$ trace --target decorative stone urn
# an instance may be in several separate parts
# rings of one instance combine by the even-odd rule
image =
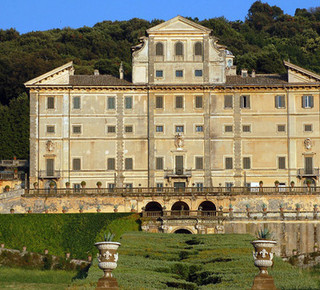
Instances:
[[[96,290],[97,289],[119,289],[117,281],[112,275],[112,271],[117,267],[118,255],[117,250],[118,248],[121,244],[118,242],[112,242],[105,241],[96,243],[95,244],[99,251],[99,255],[98,259],[99,263],[98,265],[100,269],[104,271],[104,275],[103,277],[99,279]]]
[[[260,272],[255,278],[252,289],[266,289],[271,290],[276,289],[273,279],[268,273],[267,268],[273,266],[273,258],[274,254],[273,254],[272,250],[277,243],[276,241],[270,240],[258,239],[260,240],[255,240],[251,242],[254,248],[253,255],[254,261],[254,265],[259,268]]]

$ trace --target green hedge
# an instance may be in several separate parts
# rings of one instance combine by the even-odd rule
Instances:
[[[89,213],[87,214],[16,214],[0,215],[0,242],[5,244],[5,248],[22,249],[23,246],[27,246],[28,251],[43,253],[44,249],[48,249],[50,254],[60,256],[64,256],[66,252],[70,252],[72,257],[85,259],[89,253],[95,252],[94,243],[100,239],[102,234],[103,229],[107,231],[109,225],[118,236],[128,229],[132,230],[139,230],[139,225],[137,221],[139,217],[135,215],[130,218],[131,214],[119,213]]]

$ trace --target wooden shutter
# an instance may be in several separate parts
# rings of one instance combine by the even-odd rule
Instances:
[[[163,96],[157,96],[156,99],[156,108],[163,108]]]
[[[163,56],[163,44],[161,43],[157,43],[156,46],[156,55],[159,56]]]
[[[202,53],[202,44],[199,42],[198,41],[195,45],[195,55],[200,55],[201,57]]]
[[[54,109],[54,97],[48,97],[47,100],[47,109]]]
[[[182,56],[183,54],[183,44],[181,42],[177,42],[179,43],[176,43],[175,50],[175,54],[178,56]]]
[[[125,169],[128,170],[132,170],[133,168],[133,162],[132,158],[126,158],[125,161]]]
[[[158,170],[162,170],[163,168],[163,158],[161,157],[157,157],[156,160],[156,169]]]
[[[231,157],[226,157],[225,160],[225,168],[228,169],[233,169],[233,158]]]
[[[310,100],[310,108],[313,108],[314,106],[314,98],[311,94],[311,96],[309,96]]]
[[[183,156],[176,156],[176,174],[180,175],[183,174]]]
[[[46,172],[47,174],[45,175],[50,176],[54,176],[54,159],[46,159]]]
[[[233,108],[233,96],[231,95],[225,95],[224,98],[224,108]]]
[[[176,96],[176,108],[183,108],[183,97],[181,96]]]
[[[203,97],[201,96],[196,96],[196,108],[202,108],[203,106]]]
[[[203,157],[196,157],[196,169],[203,169]]]
[[[115,98],[113,97],[108,97],[108,109],[115,109]]]
[[[115,158],[108,158],[108,162],[107,167],[108,170],[115,170]]]
[[[285,169],[286,167],[286,158],[284,157],[279,157],[278,160],[278,168],[281,169]]]
[[[313,174],[313,157],[305,157],[305,174]]]
[[[243,169],[250,169],[251,167],[250,157],[244,157],[243,160]]]
[[[73,161],[73,170],[80,170],[81,168],[81,160],[78,158],[74,158]]]

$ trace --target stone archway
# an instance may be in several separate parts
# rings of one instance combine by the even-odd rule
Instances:
[[[145,212],[147,217],[162,216],[163,212],[163,209],[160,203],[153,201],[148,203],[147,203],[145,207]]]
[[[187,203],[182,201],[178,201],[173,204],[171,208],[171,215],[189,215],[189,209],[190,209]]]
[[[206,200],[208,201],[204,201],[199,205],[198,210],[199,211],[201,211],[201,215],[204,216],[216,216],[216,207],[214,203],[210,201]]]
[[[174,234],[192,234],[192,232],[190,230],[182,228],[176,230],[175,229]]]

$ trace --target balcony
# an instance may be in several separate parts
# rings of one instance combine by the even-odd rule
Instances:
[[[168,170],[169,169],[165,170],[165,178],[190,178],[192,175],[192,170],[190,169],[184,169]]]
[[[50,171],[44,170],[40,170],[39,173],[39,178],[42,179],[59,179],[61,177],[61,173],[60,170],[54,170]]]
[[[319,177],[319,168],[313,168],[307,169],[301,168],[300,170],[299,168],[297,174],[298,178],[309,177]]]
[[[8,167],[6,168],[15,167],[27,167],[28,163],[28,161],[26,160],[0,160],[0,167]]]

